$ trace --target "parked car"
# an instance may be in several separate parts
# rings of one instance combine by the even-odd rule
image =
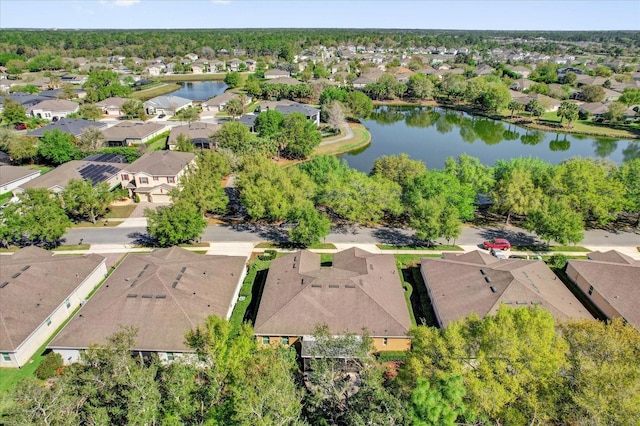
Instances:
[[[503,250],[497,249],[492,249],[491,252],[492,255],[499,259],[508,259],[509,257]]]
[[[18,123],[20,124],[16,124],[15,127],[16,130],[26,130],[27,128],[26,124],[22,123]]]
[[[483,245],[484,249],[494,249],[507,250],[511,248],[510,242],[508,240],[500,238],[496,238],[496,239],[487,240],[483,242]]]
[[[163,113],[159,115],[158,114],[158,118],[164,118],[167,116]]]

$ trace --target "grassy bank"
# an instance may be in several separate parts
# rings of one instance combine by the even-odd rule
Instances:
[[[339,142],[319,146],[313,150],[312,156],[325,154],[330,155],[337,155],[361,149],[367,146],[371,141],[371,135],[364,125],[357,123],[349,123],[349,125],[354,134],[352,138]],[[337,138],[334,136],[326,140],[329,141]]]
[[[225,73],[213,73],[211,74],[179,74],[165,75],[157,78],[157,80],[164,82],[187,81],[223,81],[226,75]]]
[[[138,99],[144,101],[152,98],[158,96],[167,94],[177,90],[181,87],[179,84],[173,83],[162,83],[162,84],[155,86],[151,88],[134,92],[131,95],[132,98]]]

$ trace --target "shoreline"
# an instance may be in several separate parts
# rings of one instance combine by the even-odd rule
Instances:
[[[475,116],[479,116],[505,123],[516,125],[525,129],[534,130],[539,130],[549,132],[571,134],[592,137],[604,137],[614,139],[622,139],[635,141],[640,140],[640,129],[637,134],[627,130],[619,130],[626,134],[612,134],[609,132],[589,132],[577,131],[573,128],[569,128],[562,126],[556,127],[533,121],[530,117],[514,115],[513,117],[507,116],[497,113],[490,113],[472,107],[468,105],[458,104],[454,104],[432,100],[415,102],[399,100],[393,100],[391,101],[373,101],[374,106],[402,106],[413,107],[422,106],[433,107],[464,112]],[[615,131],[615,128],[607,128]]]

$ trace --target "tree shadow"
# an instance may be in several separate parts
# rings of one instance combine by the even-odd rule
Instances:
[[[257,271],[255,279],[251,289],[252,296],[251,301],[246,310],[243,318],[243,322],[248,322],[253,325],[257,316],[258,307],[259,307],[265,284],[268,272],[268,268],[263,270]]]
[[[371,234],[383,244],[398,245],[403,245],[407,246],[414,245],[424,245],[425,242],[416,238],[412,235],[408,235],[404,233],[397,229],[382,228],[378,228]]]
[[[480,235],[486,240],[498,238],[505,238],[510,242],[512,246],[546,246],[543,242],[537,240],[535,236],[525,234],[525,233],[517,231],[505,229],[483,229]],[[481,242],[477,247],[483,248]]]
[[[128,238],[132,239],[132,243],[140,246],[147,247],[159,247],[157,240],[149,235],[145,233],[134,232],[127,234]]]

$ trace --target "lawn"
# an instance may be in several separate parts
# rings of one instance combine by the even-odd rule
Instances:
[[[147,100],[157,96],[163,95],[177,90],[181,88],[180,84],[172,83],[162,83],[149,89],[142,90],[131,93],[131,97],[136,99],[143,100]]]
[[[132,203],[132,204],[123,205],[117,206],[110,206],[108,212],[104,216],[105,219],[124,218],[128,218],[132,214],[135,209],[137,205]]]
[[[316,147],[313,152],[312,156],[325,154],[330,155],[336,155],[361,149],[367,146],[371,141],[371,134],[362,124],[356,123],[349,123],[350,126],[354,133],[353,138],[331,144],[323,145]],[[329,141],[336,138],[335,136],[327,139]]]
[[[262,242],[255,246],[256,248],[271,249],[293,249],[300,248],[284,243]],[[335,245],[331,243],[315,243],[305,248],[310,249],[336,249]]]
[[[587,248],[580,246],[573,246],[557,245],[545,246],[536,245],[532,246],[512,246],[511,251],[522,251],[545,252],[591,252]]]
[[[463,249],[456,245],[439,245],[441,244],[430,246],[402,245],[377,244],[375,245],[382,250],[413,250],[436,251],[463,251]]]
[[[560,124],[560,119],[555,112],[547,112],[540,118],[538,122],[531,123],[531,127],[542,126],[550,126],[554,128],[544,130],[556,131],[589,135],[617,138],[638,138],[638,129],[631,126],[624,126],[614,127],[604,124],[594,122],[590,120],[576,120],[572,122],[570,128],[566,126],[566,119],[563,123],[562,127],[555,128]]]
[[[257,307],[266,278],[267,272],[270,265],[271,261],[265,261],[255,258],[248,263],[250,264],[248,273],[244,280],[239,293],[239,299],[235,306],[230,319],[230,323],[234,329],[239,330],[240,326],[245,322],[249,322],[253,325],[257,311]]]
[[[406,267],[419,263],[421,258],[442,258],[441,254],[437,254],[395,254],[394,256],[397,261],[401,263]]]
[[[60,245],[55,248],[52,249],[52,251],[59,251],[78,250],[89,250],[91,245],[87,244],[67,244],[65,245]]]
[[[6,192],[8,193],[1,194],[0,197],[0,205],[2,205],[9,201],[13,196],[13,193],[11,192]]]
[[[164,132],[145,143],[149,151],[153,151],[162,150],[166,148],[168,136],[169,136],[169,132]]]

